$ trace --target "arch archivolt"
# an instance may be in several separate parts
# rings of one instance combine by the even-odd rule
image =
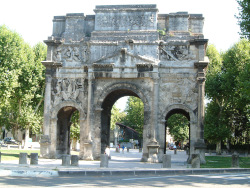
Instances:
[[[192,109],[186,105],[184,104],[173,104],[167,107],[166,108],[162,114],[161,117],[162,120],[166,120],[165,119],[168,113],[172,111],[173,110],[174,110],[178,109],[183,110],[189,114],[190,118],[190,122],[194,122],[193,123],[197,122],[196,116]]]
[[[74,101],[64,101],[60,103],[51,109],[51,119],[57,119],[58,112],[64,107],[72,107],[76,108],[79,111],[80,115],[80,120],[84,120],[86,119],[86,115],[80,104]]]
[[[148,111],[150,110],[150,106],[149,102],[147,98],[144,94],[141,88],[136,85],[136,84],[125,82],[120,82],[118,83],[108,84],[104,86],[102,90],[104,91],[97,99],[95,103],[95,109],[101,109],[103,101],[104,101],[107,96],[111,93],[115,91],[122,90],[129,90],[135,93],[142,101],[144,105],[144,111]]]

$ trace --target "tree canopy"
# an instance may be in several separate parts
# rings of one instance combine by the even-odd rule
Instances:
[[[25,43],[21,36],[17,33],[9,29],[5,26],[0,26],[0,101],[0,122],[1,126],[5,126],[8,130],[23,129],[31,128],[33,132],[39,132],[40,130],[42,118],[42,106],[44,87],[44,78],[45,80],[44,72],[45,68],[40,62],[46,58],[46,46],[41,43],[38,44],[32,48],[29,44]]]
[[[167,121],[167,126],[169,129],[169,134],[173,136],[175,141],[180,141],[182,142],[189,138],[189,122],[187,118],[184,115],[180,114],[177,113],[170,116]]]
[[[239,15],[235,17],[237,17],[238,18],[238,22],[240,26],[241,31],[241,35],[246,38],[250,39],[250,4],[249,0],[237,0],[237,1],[239,5]]]
[[[126,115],[123,120],[123,122],[125,125],[130,127],[134,129],[138,132],[141,138],[143,134],[144,118],[144,105],[140,98],[131,96],[130,98],[129,96],[126,106],[125,111]]]
[[[212,143],[217,143],[221,141],[229,140],[231,144],[249,144],[250,133],[249,116],[249,108],[250,100],[249,96],[250,90],[250,79],[249,75],[250,59],[250,41],[243,39],[237,43],[224,53],[219,54],[216,50],[214,46],[208,46],[207,53],[210,59],[210,63],[207,74],[206,87],[206,96],[211,100],[206,109],[205,124],[205,138]]]

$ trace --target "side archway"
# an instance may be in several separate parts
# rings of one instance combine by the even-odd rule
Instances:
[[[163,155],[166,151],[166,124],[169,117],[175,114],[180,114],[184,115],[187,119],[189,123],[189,140],[190,146],[193,145],[194,142],[196,137],[196,128],[195,128],[197,124],[197,117],[195,113],[191,108],[184,104],[172,104],[165,109],[161,116],[162,122],[160,130],[163,133],[158,135],[160,135],[160,149],[159,153]],[[193,148],[192,149],[193,151]]]
[[[86,115],[80,105],[73,101],[64,101],[53,108],[52,107],[51,114],[51,149],[55,154],[55,158],[60,158],[62,154],[70,154],[70,133],[71,119],[72,115],[75,111],[79,111],[79,116],[80,127],[82,127],[81,122],[85,119]]]

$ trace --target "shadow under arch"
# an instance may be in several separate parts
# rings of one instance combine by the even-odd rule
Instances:
[[[126,96],[133,96],[137,97],[141,99],[144,105],[144,118],[146,113],[147,117],[150,109],[149,103],[147,98],[142,91],[138,86],[132,83],[124,82],[120,82],[122,83],[117,83],[109,85],[108,85],[103,89],[104,91],[100,96],[96,102],[96,108],[98,109],[102,109],[101,114],[101,153],[104,153],[105,149],[106,146],[109,145],[110,141],[110,126],[111,114],[111,110],[115,102],[120,98]],[[150,122],[145,122],[145,117],[144,119],[144,126],[148,124]]]
[[[71,119],[72,115],[75,111],[79,111],[80,120],[85,119],[85,115],[80,105],[80,104],[77,103],[73,101],[63,101],[52,109],[51,118],[52,116],[52,121],[56,123],[56,124],[52,126],[55,126],[56,130],[54,134],[55,139],[56,143],[54,143],[56,148],[56,158],[60,158],[62,154],[70,154],[70,133]]]

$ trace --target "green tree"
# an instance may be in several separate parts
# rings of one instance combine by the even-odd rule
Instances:
[[[129,97],[127,102],[125,110],[126,116],[124,119],[124,123],[125,125],[130,127],[134,129],[138,132],[141,138],[143,134],[144,116],[144,105],[140,98],[136,97]]]
[[[237,0],[238,3],[240,7],[239,8],[239,14],[240,15],[236,16],[238,20],[238,22],[240,26],[241,31],[241,35],[246,38],[250,39],[250,4],[249,0]]]
[[[227,108],[228,117],[231,128],[233,133],[233,137],[231,137],[231,144],[249,144],[250,140],[249,141],[250,135],[250,116],[249,112],[250,108],[250,99],[249,95],[250,87],[250,78],[249,74],[250,70],[250,41],[246,39],[242,39],[241,41],[237,43],[228,50],[223,56],[224,61],[222,71],[225,78],[224,88],[227,93],[228,99],[229,97]]]
[[[169,129],[169,133],[173,136],[175,141],[179,141],[182,142],[187,139],[189,138],[189,122],[187,118],[184,115],[180,114],[174,114],[170,116],[167,121],[167,126]]]
[[[5,126],[8,130],[12,129],[14,131],[18,129],[24,129],[28,130],[31,129],[33,133],[38,133],[40,130],[42,119],[42,105],[44,85],[44,68],[41,63],[41,60],[44,60],[46,56],[46,49],[45,45],[39,44],[32,48],[26,43],[23,40],[17,33],[10,30],[5,26],[0,26],[0,61],[1,65],[0,70],[0,99],[1,103],[0,110],[0,118],[1,126]],[[29,134],[27,130],[26,135]]]
[[[204,136],[206,140],[210,143],[216,144],[216,150],[219,155],[221,152],[221,141],[226,140],[229,136],[229,129],[228,122],[224,119],[225,113],[229,98],[227,95],[227,91],[225,91],[224,85],[226,80],[222,73],[223,61],[220,53],[216,49],[214,45],[209,45],[207,49],[207,55],[210,59],[210,63],[207,72],[205,90],[206,88],[206,97],[211,101],[206,110],[205,121]],[[214,135],[214,132],[219,133]]]
[[[70,135],[71,139],[75,139],[79,141],[80,139],[80,128],[79,115],[79,111],[76,111],[72,114],[71,119],[71,123],[72,123],[70,127]]]
[[[207,75],[206,88],[206,95],[211,101],[206,110],[205,123],[205,138],[212,143],[217,143],[217,152],[220,153],[220,146],[221,141],[231,140],[231,142],[244,144],[249,142],[249,86],[250,80],[249,74],[250,52],[250,44],[248,40],[242,39],[219,57],[215,49],[209,51],[210,45],[207,52],[210,59],[210,63]]]
[[[126,114],[124,112],[120,112],[120,110],[121,109],[117,108],[116,104],[114,104],[111,111],[111,130],[114,130],[116,126],[116,123],[122,123],[124,118],[125,118]]]

